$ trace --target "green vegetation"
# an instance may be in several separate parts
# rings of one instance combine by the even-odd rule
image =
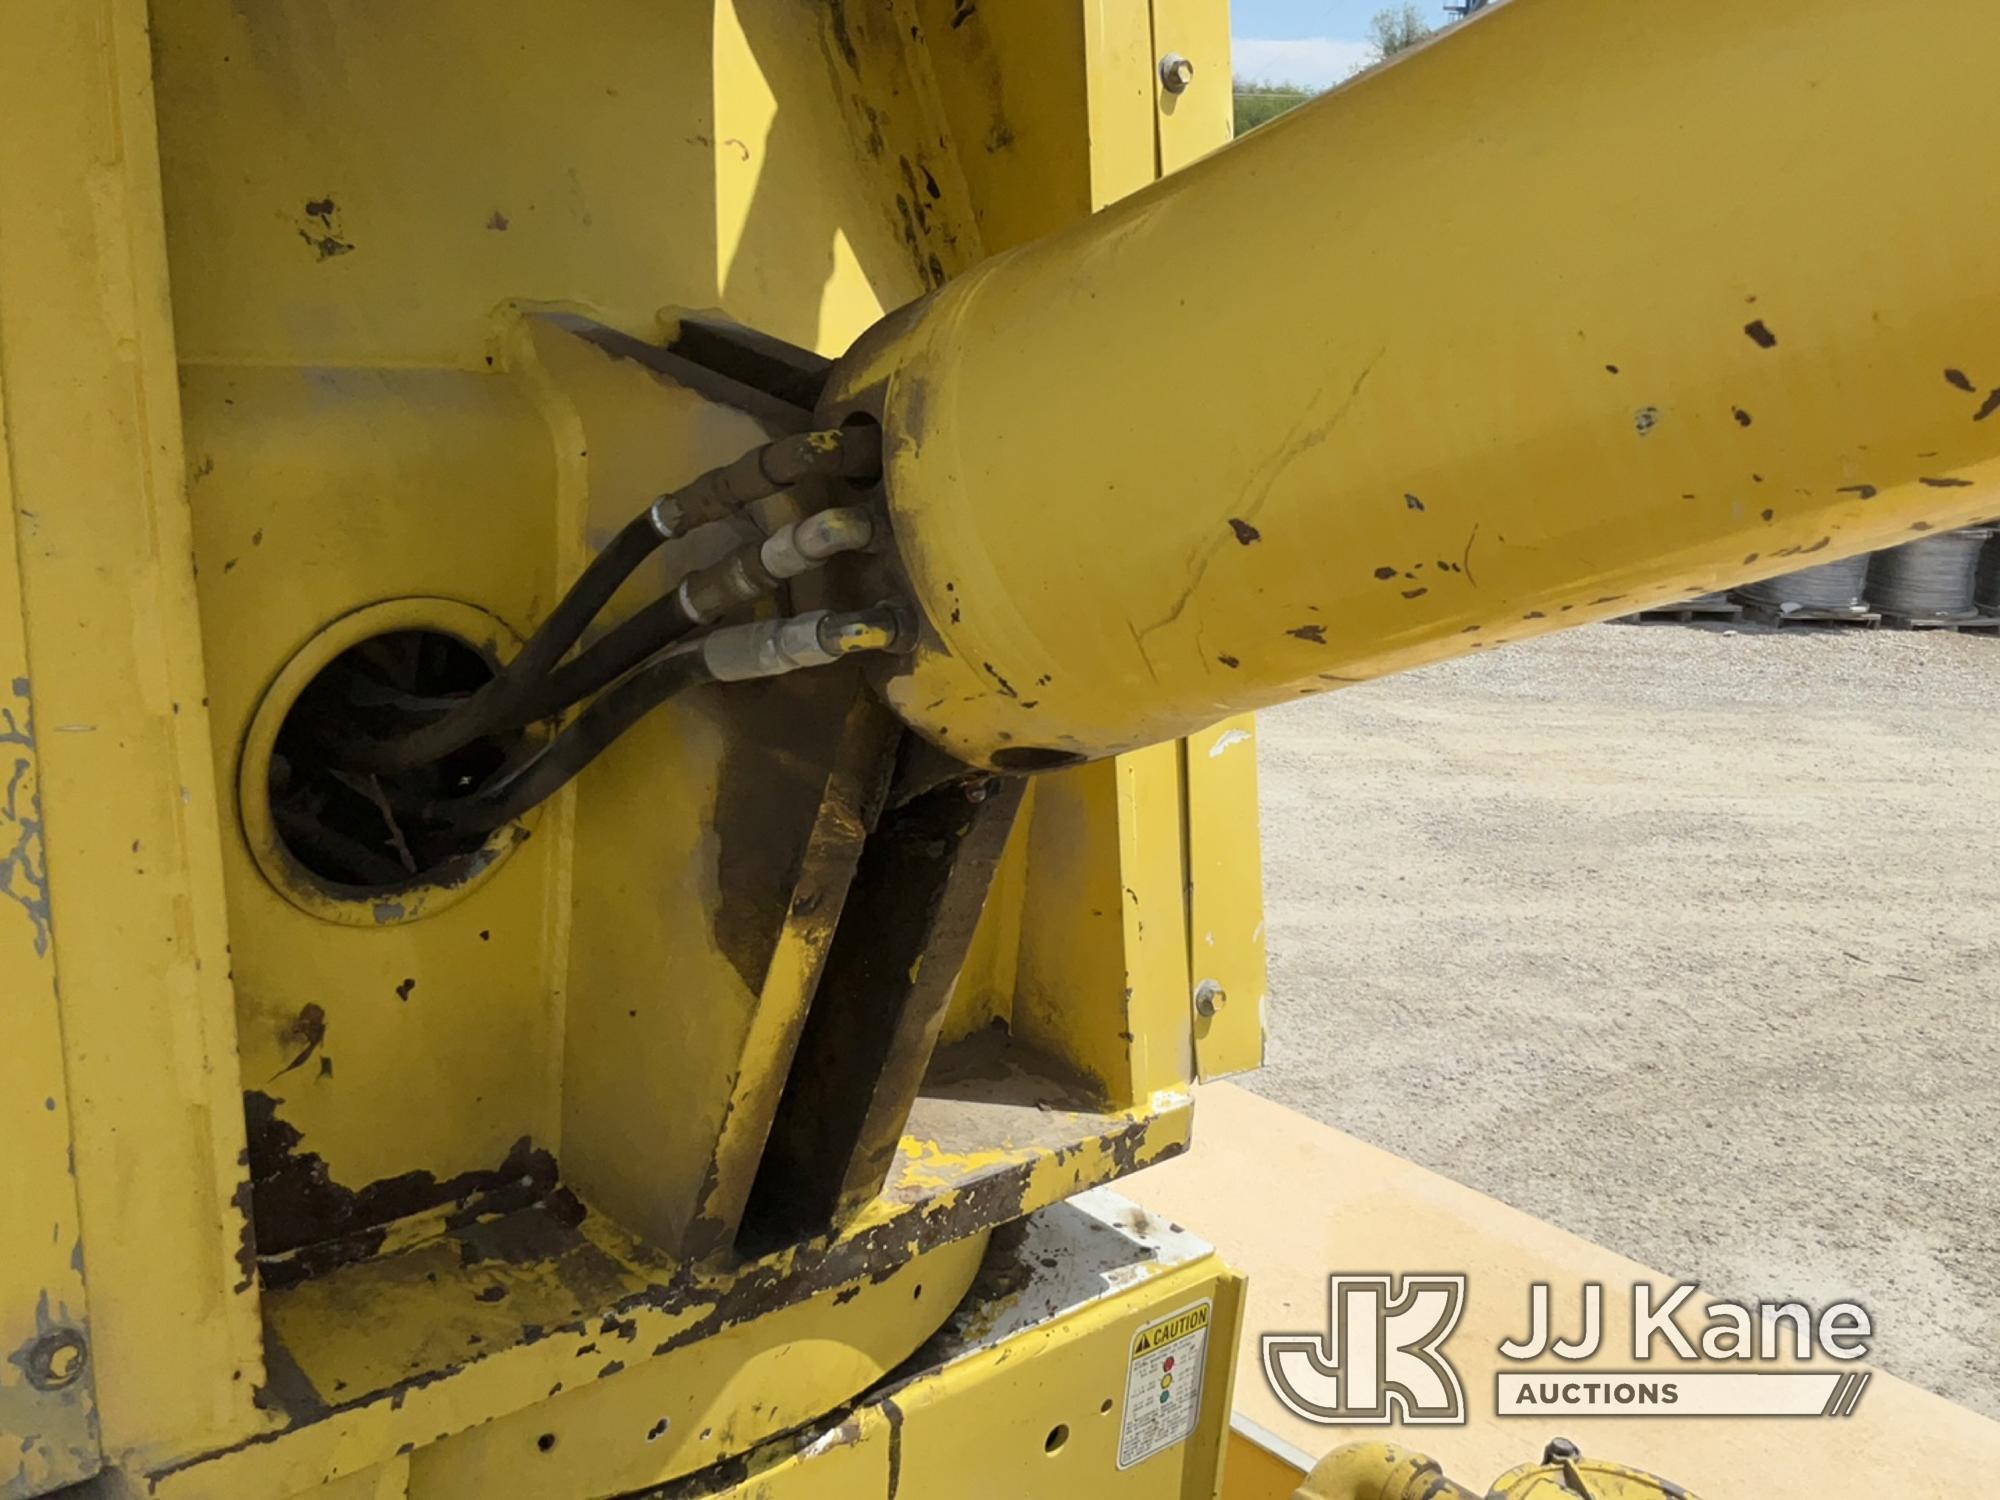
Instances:
[[[1315,96],[1315,91],[1298,85],[1275,83],[1237,78],[1234,87],[1234,133],[1239,136]]]
[[[1376,50],[1378,62],[1409,48],[1429,36],[1433,28],[1422,18],[1418,5],[1406,2],[1376,13],[1369,23],[1369,40]]]
[[[1314,97],[1320,91],[1293,83],[1237,78],[1234,82],[1234,131],[1238,137]],[[1426,39],[1434,31],[1415,3],[1404,2],[1375,13],[1369,24],[1369,41],[1375,54],[1370,67]]]

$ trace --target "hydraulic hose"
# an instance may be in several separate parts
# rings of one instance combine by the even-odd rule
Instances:
[[[455,832],[470,835],[485,833],[523,815],[569,782],[642,717],[675,695],[699,683],[714,680],[699,649],[690,648],[667,655],[634,672],[601,695],[539,755],[513,775],[473,795],[434,807],[431,814]]]
[[[651,509],[631,519],[591,562],[517,656],[475,693],[439,718],[390,740],[348,739],[337,748],[337,759],[353,768],[374,771],[405,769],[436,761],[506,724],[534,688],[564,655],[622,583],[666,539],[654,526]]]
[[[524,723],[552,715],[596,692],[682,638],[696,623],[677,589],[641,609],[573,659],[559,667],[517,717]]]
[[[674,696],[699,683],[776,676],[863,652],[896,650],[906,645],[914,627],[902,611],[891,604],[853,612],[816,611],[790,618],[722,628],[639,668],[602,693],[533,760],[473,794],[436,803],[426,809],[426,817],[465,835],[480,835],[523,815],[564,786],[645,715]]]
[[[516,657],[478,691],[438,719],[387,741],[346,740],[336,748],[337,759],[355,769],[377,771],[405,769],[435,761],[498,729],[529,721],[522,709],[541,699],[547,678],[626,579],[664,542],[711,521],[722,520],[744,505],[816,475],[864,478],[880,471],[880,437],[876,428],[860,425],[790,436],[764,445],[660,498],[630,520],[590,563]]]
[[[691,574],[667,595],[647,605],[556,670],[511,713],[506,727],[516,727],[553,715],[591,695],[685,636],[689,631],[775,589],[780,583],[816,568],[835,555],[867,546],[874,536],[874,525],[863,507],[828,509],[779,529],[769,537],[739,548],[718,562]]]

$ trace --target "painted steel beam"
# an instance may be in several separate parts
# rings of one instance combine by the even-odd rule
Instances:
[[[840,367],[826,412],[874,411],[885,422],[898,553],[929,624],[924,647],[885,683],[897,711],[937,743],[982,763],[1034,767],[1160,741],[1250,709],[1978,520],[2000,507],[2000,292],[1985,262],[2000,221],[2000,186],[1975,147],[2000,125],[2000,23],[1977,0],[1946,0],[1915,27],[1899,8],[1862,0],[1689,1],[1672,7],[1511,0],[1068,230],[987,262],[867,335]]]

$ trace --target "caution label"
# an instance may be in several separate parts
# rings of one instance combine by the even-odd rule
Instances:
[[[1118,1467],[1123,1470],[1189,1438],[1199,1417],[1212,1307],[1211,1301],[1203,1301],[1149,1324],[1134,1334],[1120,1434]]]

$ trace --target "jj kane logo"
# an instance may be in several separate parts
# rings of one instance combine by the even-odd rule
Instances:
[[[1604,1285],[1583,1284],[1574,1323],[1558,1332],[1551,1286],[1531,1285],[1525,1334],[1500,1341],[1495,1410],[1503,1415],[1848,1416],[1854,1411],[1871,1377],[1867,1371],[1839,1368],[1865,1357],[1872,1326],[1867,1311],[1852,1301],[1816,1309],[1798,1301],[1692,1304],[1698,1287],[1682,1283],[1663,1292],[1648,1282],[1631,1287],[1630,1369],[1578,1368],[1607,1350]],[[1295,1415],[1325,1425],[1462,1424],[1468,1419],[1464,1383],[1446,1348],[1468,1301],[1465,1275],[1428,1273],[1397,1277],[1379,1274],[1332,1276],[1326,1331],[1266,1334],[1261,1341],[1265,1377],[1276,1398]],[[1798,1368],[1819,1356],[1820,1368]]]

